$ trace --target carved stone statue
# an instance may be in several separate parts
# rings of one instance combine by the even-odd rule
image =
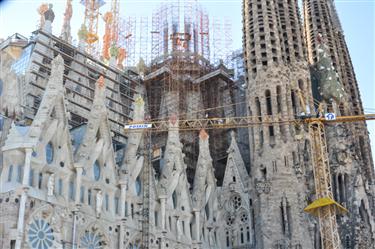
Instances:
[[[54,21],[55,15],[52,9],[53,7],[53,5],[51,4],[49,4],[48,10],[44,13],[44,17],[46,21],[50,21],[52,23]]]
[[[48,185],[47,183],[48,192],[48,196],[53,196],[54,194],[55,179],[55,175],[53,174],[51,174],[48,179]]]
[[[99,190],[96,195],[96,213],[97,217],[100,217],[102,209],[103,201],[103,195],[101,190]]]

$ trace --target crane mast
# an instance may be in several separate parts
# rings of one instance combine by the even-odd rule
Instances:
[[[332,192],[331,178],[325,134],[323,121],[314,121],[308,124],[310,139],[311,137],[311,147],[313,162],[313,167],[316,196],[317,199],[307,207],[306,206],[305,211],[318,217],[319,222],[322,245],[324,249],[340,249],[341,245],[336,218],[336,214],[339,212],[344,213],[348,211],[345,208],[336,202],[334,200]]]

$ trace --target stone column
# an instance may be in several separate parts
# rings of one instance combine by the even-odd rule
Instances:
[[[121,220],[120,224],[120,228],[119,243],[119,247],[120,249],[124,247],[125,241],[125,228],[126,218],[123,217]]]
[[[176,220],[176,227],[177,241],[181,241],[180,240],[182,234],[181,227],[181,221],[179,216],[177,215],[175,216]]]
[[[127,179],[125,178],[126,179],[122,180],[119,182],[121,190],[120,197],[120,217],[121,215],[120,229],[119,244],[119,248],[122,248],[124,245],[125,239],[124,241],[125,233],[125,226],[126,218],[125,214],[126,206],[126,199],[127,183]]]
[[[31,160],[32,150],[31,148],[26,148],[25,151],[25,162],[23,175],[22,184],[22,190],[20,203],[19,210],[17,226],[17,235],[15,249],[21,249],[23,237],[24,235],[24,224],[25,208],[27,200],[29,187],[28,184]]]
[[[195,219],[196,227],[196,240],[199,244],[200,238],[200,211],[198,210],[194,210]]]
[[[128,181],[124,180],[120,182],[121,191],[120,202],[120,213],[122,218],[125,218],[125,212],[126,206],[125,204],[126,200],[127,182]]]
[[[76,188],[75,199],[75,203],[76,205],[80,205],[80,200],[81,184],[82,174],[83,170],[82,167],[78,166],[80,167],[76,167]]]
[[[80,206],[79,205],[75,207],[74,207],[72,211],[73,215],[73,219],[72,236],[72,249],[76,249],[76,245],[77,229],[77,215],[79,211]]]
[[[160,197],[161,209],[161,226],[163,231],[167,230],[166,229],[165,222],[166,204],[166,196],[162,196],[164,197]]]

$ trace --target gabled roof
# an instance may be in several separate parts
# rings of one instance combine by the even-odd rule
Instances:
[[[65,105],[65,100],[64,96],[65,90],[63,84],[64,61],[59,54],[55,59],[52,60],[51,74],[46,86],[45,92],[44,92],[41,103],[33,121],[30,126],[20,126],[13,124],[8,136],[8,138],[3,149],[4,150],[20,147],[36,147],[40,142],[40,138],[45,135],[50,130],[52,125],[61,128],[60,132],[66,132],[68,147],[71,146],[69,137],[70,137],[68,130],[68,116]],[[57,121],[51,123],[51,117]]]
[[[224,185],[228,185],[233,179],[230,177],[234,174],[236,178],[236,179],[240,179],[241,181],[242,186],[245,187],[249,177],[243,160],[235,137],[235,134],[232,130],[231,135],[231,143],[228,150],[227,149],[228,155],[228,156],[226,168],[224,176],[223,185],[223,187],[227,187]]]
[[[115,168],[116,163],[115,160],[109,123],[107,115],[108,112],[105,103],[105,81],[103,75],[97,80],[93,104],[88,119],[84,135],[77,149],[75,156],[75,167],[82,167],[88,170],[94,165],[96,160],[100,158],[108,165],[103,169],[103,174],[110,174],[110,178],[116,179]]]

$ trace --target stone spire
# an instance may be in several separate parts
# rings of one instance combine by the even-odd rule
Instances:
[[[54,110],[57,102],[64,97],[63,75],[64,69],[64,61],[60,54],[52,60],[51,67],[51,74],[49,79],[40,105],[37,113],[31,126],[30,136],[34,137],[39,138],[44,128],[43,124],[44,124],[49,120],[50,116]]]
[[[109,137],[105,141],[101,137],[106,135],[109,136],[109,130],[107,119],[107,109],[105,105],[105,101],[106,97],[105,92],[105,81],[103,76],[100,76],[96,83],[95,94],[93,102],[92,108],[89,115],[88,120],[87,128],[81,145],[80,145],[76,154],[76,160],[78,163],[82,163],[90,157],[91,161],[96,159],[101,151],[103,147],[105,142],[111,142],[111,138]],[[102,128],[108,129],[108,132],[101,132],[105,130],[101,129]],[[97,136],[100,134],[102,136]]]
[[[14,86],[18,84],[17,81],[17,76],[15,72],[10,68],[14,62],[10,55],[8,53],[4,53],[1,55],[0,68],[0,80],[2,80],[2,94],[0,91],[0,113],[4,113],[6,116],[10,117],[15,118],[21,114],[21,110],[19,102],[20,102],[20,94],[17,87]]]
[[[194,179],[193,192],[192,194],[193,198],[193,207],[197,210],[201,210],[208,202],[215,187],[215,179],[213,171],[212,160],[209,149],[209,137],[205,130],[201,129],[199,136],[199,155]]]
[[[72,0],[67,0],[66,5],[64,16],[63,27],[62,26],[61,38],[69,43],[71,43],[72,39],[71,32],[71,27],[70,22],[72,17],[73,11],[72,4]]]
[[[165,156],[165,164],[162,170],[158,187],[158,192],[159,196],[170,196],[175,189],[178,183],[180,176],[182,172],[186,167],[184,163],[184,155],[182,151],[182,145],[179,138],[178,120],[171,120],[169,123],[167,143],[166,147]]]
[[[142,131],[130,132],[128,135],[128,142],[125,151],[125,155],[123,164],[121,168],[128,171],[134,181],[139,174],[142,168],[143,164],[143,156],[137,158],[137,152],[139,148],[142,138],[144,130],[140,130]],[[135,100],[135,105],[133,119],[134,122],[142,122],[144,119],[144,101],[141,96],[137,96]]]

